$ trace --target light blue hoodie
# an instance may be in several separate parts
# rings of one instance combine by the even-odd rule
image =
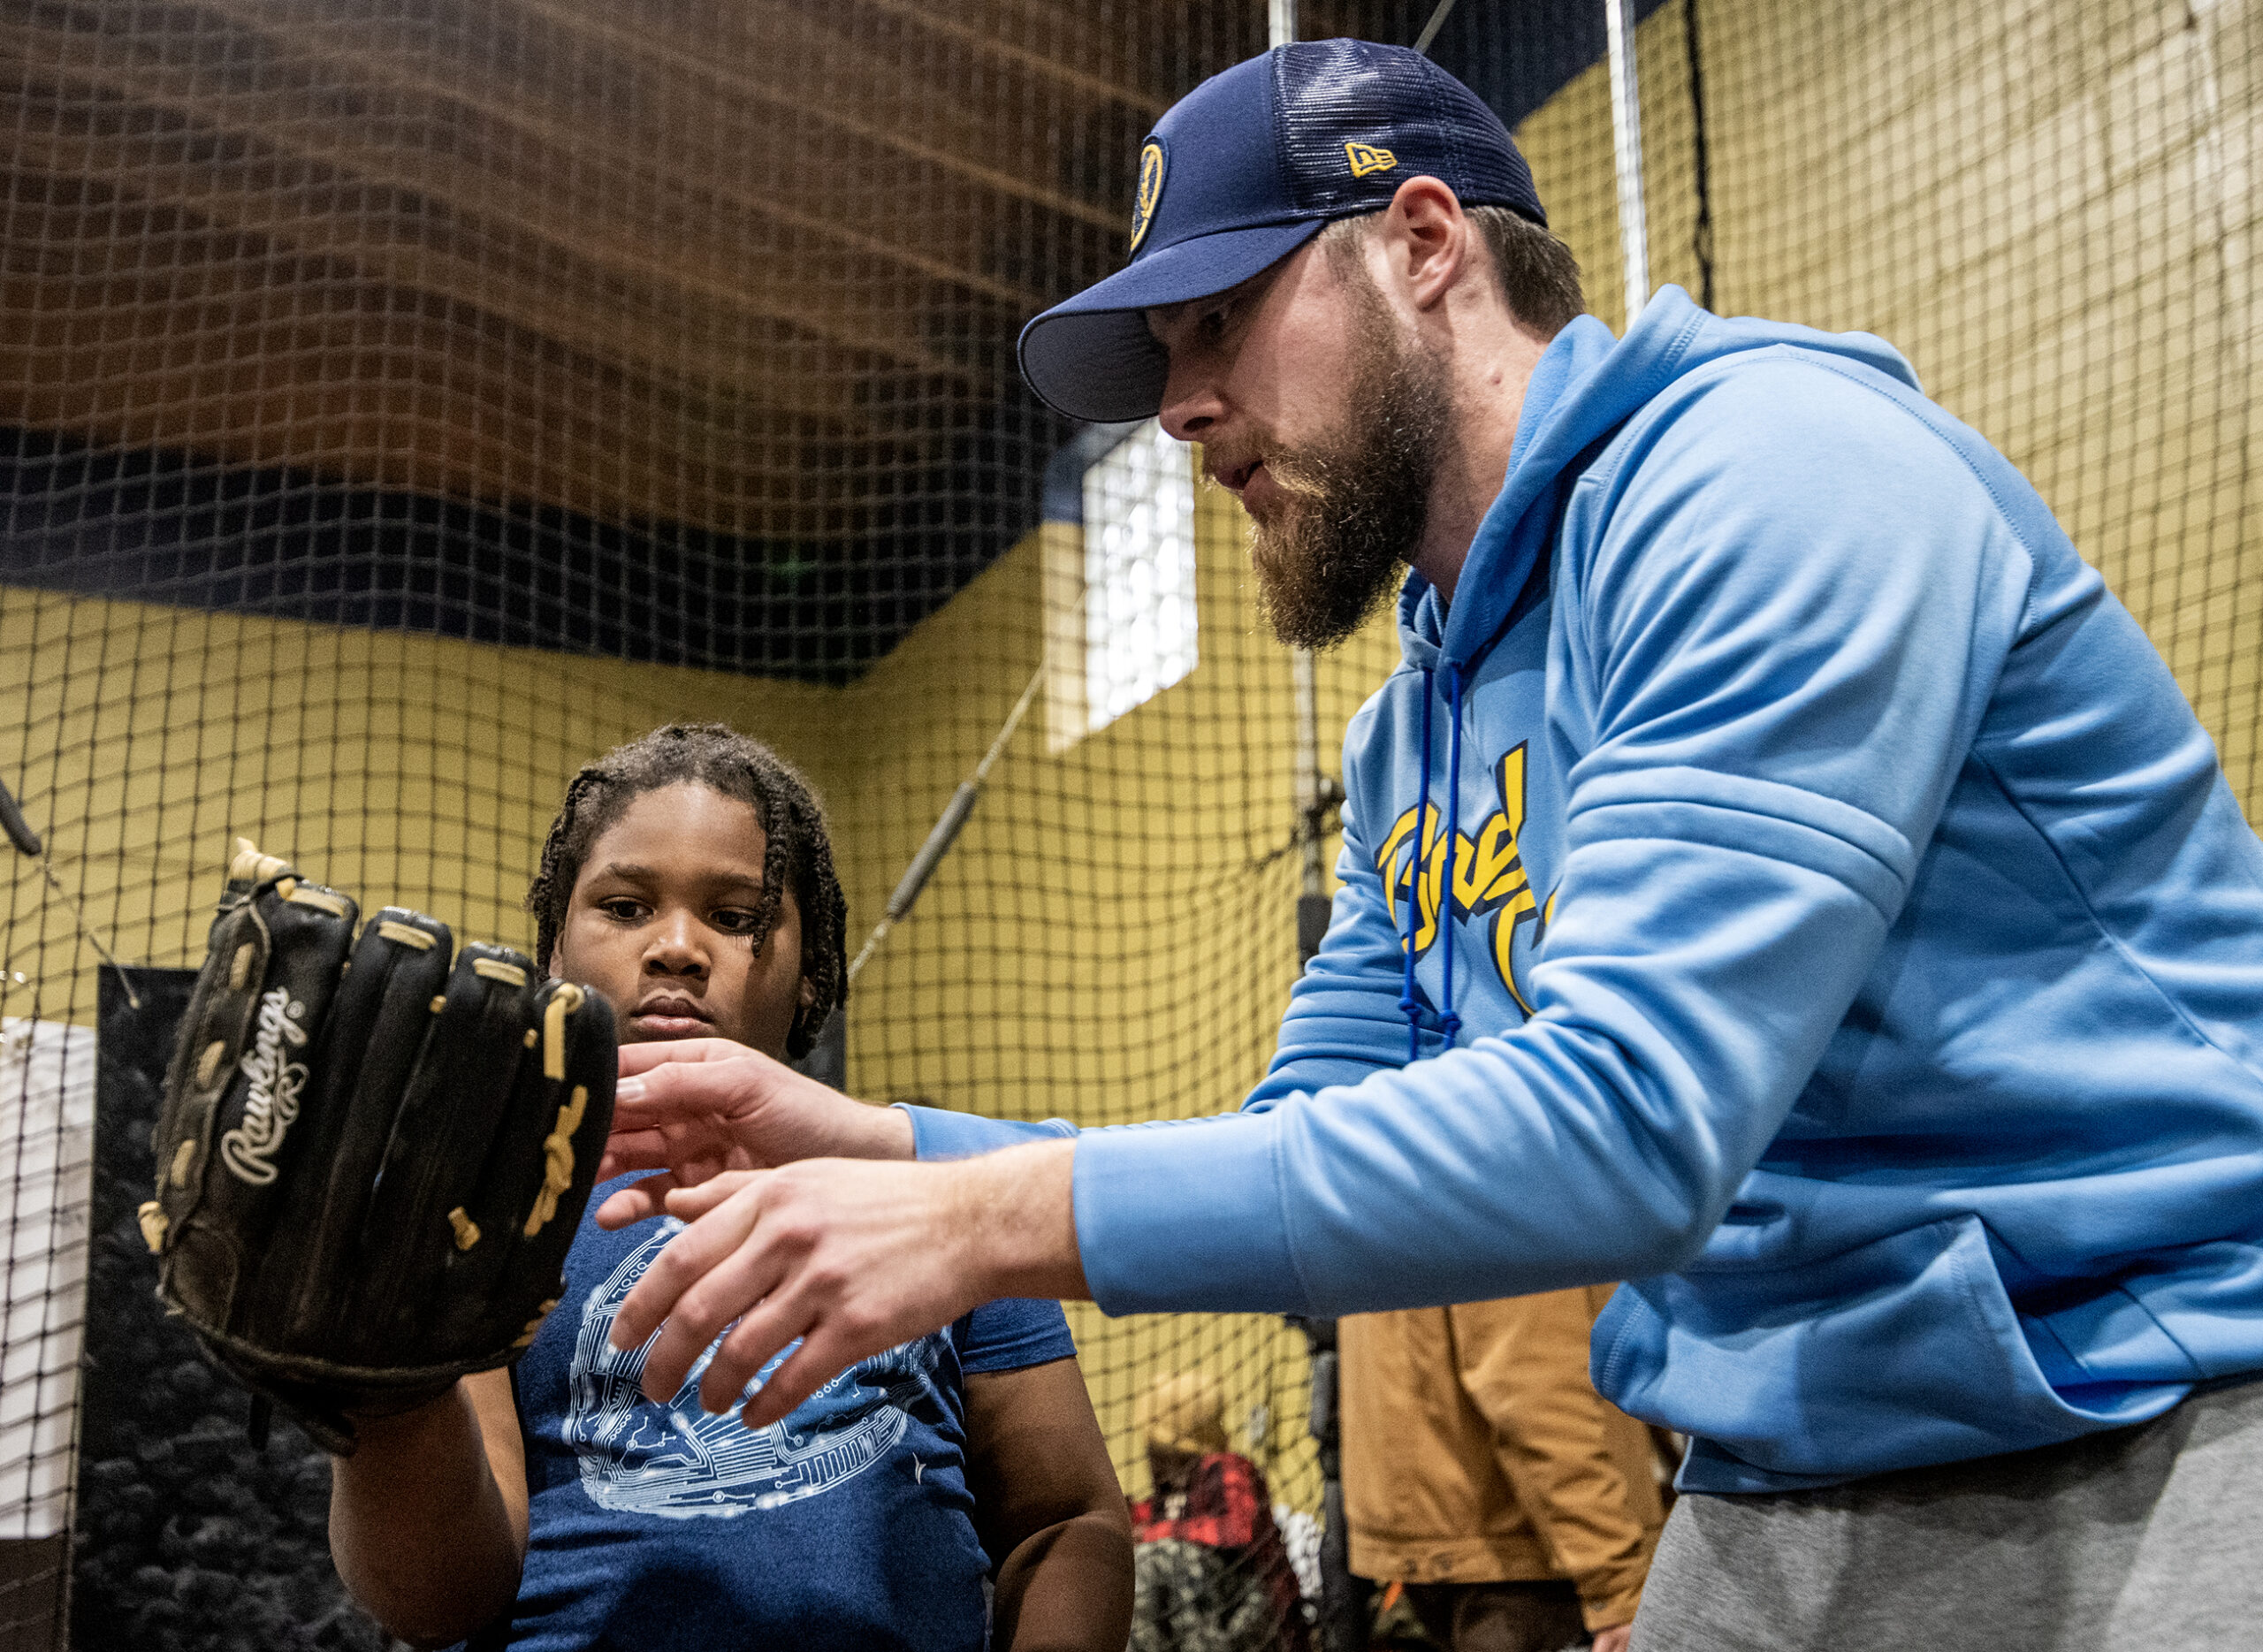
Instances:
[[[1082,1134],[1073,1189],[1083,1267],[1102,1308],[1359,1313],[1627,1279],[1595,1332],[1596,1386],[1627,1411],[1694,1435],[1685,1489],[1770,1491],[2040,1445],[2160,1414],[2201,1381],[2263,1369],[2263,858],[2203,732],[2154,649],[2008,462],[1921,395],[1904,361],[1878,339],[1711,316],[1668,287],[1622,342],[1583,318],[1546,351],[1528,389],[1505,487],[1478,530],[1449,613],[1417,575],[1399,604],[1405,660],[1347,731],[1342,885],[1324,946],[1294,988],[1272,1069],[1238,1115]],[[1044,1130],[915,1109],[923,1155],[989,1148]],[[1423,855],[1411,996],[1403,978],[1413,841]]]

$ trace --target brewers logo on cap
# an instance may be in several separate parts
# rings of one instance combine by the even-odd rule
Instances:
[[[1162,190],[1166,164],[1165,152],[1160,141],[1150,138],[1140,151],[1135,207],[1129,250],[1136,253],[1148,231]]]

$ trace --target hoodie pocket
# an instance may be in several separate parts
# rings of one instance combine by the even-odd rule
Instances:
[[[2161,1383],[2084,1393],[2072,1405],[2045,1377],[1997,1270],[1984,1222],[1967,1214],[1886,1236],[1842,1252],[1784,1268],[1663,1276],[1622,1288],[1597,1327],[1594,1370],[1598,1390],[1632,1414],[1692,1434],[1700,1443],[1682,1476],[1685,1489],[1730,1491],[1779,1489],[2045,1445],[2158,1414],[2183,1396],[2183,1383]]]

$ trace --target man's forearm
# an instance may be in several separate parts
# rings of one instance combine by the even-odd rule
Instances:
[[[997,1296],[1082,1300],[1090,1298],[1078,1248],[1073,1206],[1074,1141],[1032,1143],[953,1165],[964,1210],[962,1231],[976,1249],[972,1262]]]
[[[872,1160],[910,1161],[917,1157],[915,1132],[911,1116],[900,1107],[857,1102],[856,1114],[840,1114],[842,1144],[829,1155]]]

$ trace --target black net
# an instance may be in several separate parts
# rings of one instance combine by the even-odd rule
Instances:
[[[0,1644],[44,1644],[60,1618],[83,1304],[100,941],[130,966],[194,964],[231,833],[249,835],[327,882],[526,947],[522,899],[567,778],[590,756],[670,719],[724,719],[776,743],[827,795],[858,940],[945,806],[1032,690],[965,830],[854,986],[846,1069],[856,1093],[1100,1124],[1223,1109],[1261,1074],[1297,959],[1300,782],[1293,666],[1255,620],[1235,508],[1149,430],[1078,431],[1043,410],[1013,369],[1019,324],[1121,263],[1139,139],[1173,98],[1267,42],[1263,0],[6,0],[1,4],[0,766],[46,856],[10,854],[0,1131],[11,1251],[0,1369]],[[2254,3],[1818,7],[1775,0],[1675,0],[1635,9],[1649,273],[1729,311],[1882,333],[1909,354],[1931,392],[2022,465],[2176,667],[2252,807],[2259,716],[2253,232],[2259,18]],[[1460,3],[1432,49],[1513,125],[1599,316],[1619,325],[1626,287],[1602,4]],[[1230,1445],[1261,1468],[1301,1562],[1321,1500],[1301,1333],[1257,1317],[1105,1318],[1074,1309],[1085,1372],[1128,1493],[1149,1490],[1140,1398],[1164,1375],[1207,1377]],[[231,1576],[208,1521],[254,1517],[147,1495],[79,1514],[79,1550],[149,1594],[114,1619],[194,1644]],[[1397,653],[1379,626],[1317,663],[1322,760]],[[1307,2],[1299,32],[1413,42],[1436,5]]]

